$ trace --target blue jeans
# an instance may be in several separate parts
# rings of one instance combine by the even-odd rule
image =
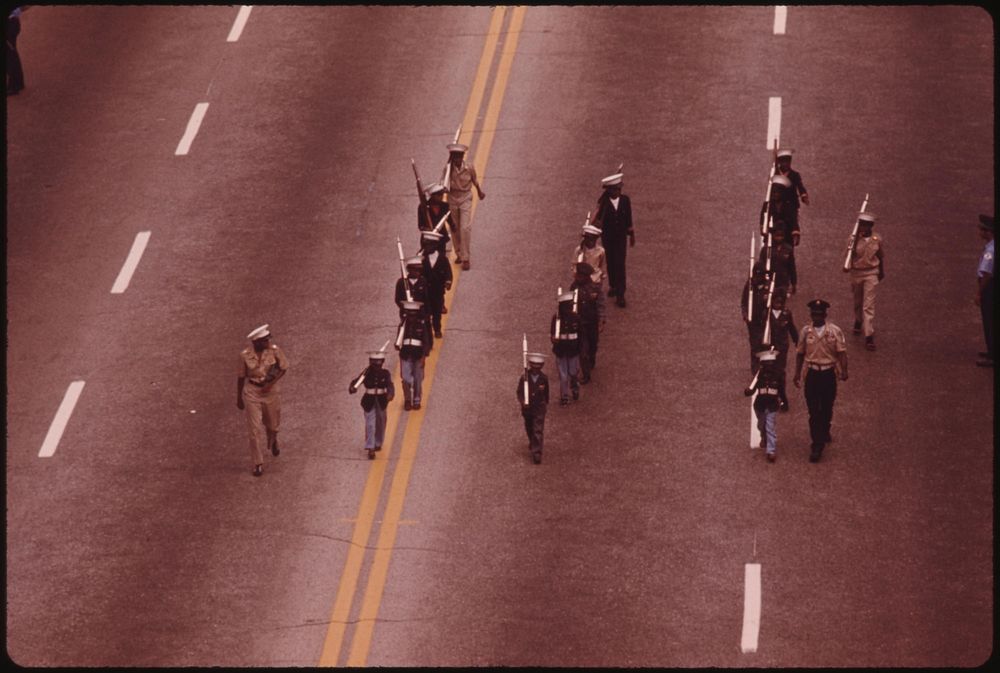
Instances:
[[[414,404],[420,404],[422,388],[422,382],[424,374],[424,358],[413,360],[400,358],[400,362],[402,383],[404,391],[404,399],[410,400]]]
[[[370,411],[364,411],[365,425],[365,450],[383,446],[387,416],[386,409],[381,408],[377,401]]]
[[[558,357],[556,358],[560,382],[560,390],[561,398],[568,398],[570,387],[574,390],[579,390],[578,376],[580,367],[580,355],[574,355],[566,357]]]
[[[757,421],[758,428],[762,437],[766,438],[766,453],[774,453],[776,449],[776,422],[777,412],[768,408],[759,396],[754,403],[754,409],[757,417]]]

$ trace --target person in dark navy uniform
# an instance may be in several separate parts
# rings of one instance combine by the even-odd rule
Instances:
[[[581,374],[580,383],[587,384],[591,379],[591,372],[595,366],[600,334],[605,324],[604,299],[600,283],[593,281],[595,270],[588,262],[581,262],[576,264],[575,277],[569,291],[579,290],[577,297],[580,322],[580,366]]]
[[[750,350],[750,371],[751,375],[755,374],[759,362],[755,354],[760,351],[765,325],[765,316],[769,281],[765,273],[763,262],[758,262],[753,265],[752,277],[745,281],[741,296],[741,308],[743,321],[747,324]],[[752,314],[749,310],[750,298],[748,291],[752,287]]]
[[[782,149],[777,152],[775,168],[776,174],[786,177],[790,183],[790,187],[784,190],[783,197],[787,207],[784,211],[789,221],[791,241],[794,246],[798,246],[800,238],[800,225],[799,218],[800,202],[809,205],[809,196],[799,172],[791,168],[793,149]]]
[[[534,464],[541,463],[543,447],[545,417],[549,400],[549,390],[548,377],[541,371],[545,361],[545,355],[540,353],[529,353],[527,357],[529,369],[527,374],[528,388],[528,399],[524,394],[524,384],[526,377],[523,372],[519,379],[516,392],[517,398],[521,403],[521,411],[529,443],[529,447]]]
[[[786,413],[789,407],[786,390],[786,380],[787,358],[789,347],[789,338],[797,347],[799,336],[799,332],[794,322],[791,310],[785,306],[786,298],[784,289],[776,289],[772,301],[771,312],[768,318],[770,322],[770,328],[769,332],[770,344],[776,351],[774,367],[779,377],[779,410]],[[769,344],[764,344],[765,349]]]
[[[423,232],[421,236],[422,250],[422,274],[427,284],[427,307],[431,317],[434,336],[438,338],[442,338],[441,325],[441,314],[448,312],[445,303],[445,294],[451,287],[453,280],[453,272],[444,251],[444,240],[441,234],[430,232]]]
[[[390,372],[382,367],[387,355],[382,351],[368,352],[369,364],[360,377],[364,393],[360,402],[364,413],[365,425],[365,449],[368,459],[374,459],[376,452],[381,450],[384,440],[388,404],[394,397],[395,391]],[[347,392],[354,395],[357,391],[358,379],[352,379]]]
[[[605,190],[598,201],[595,221],[595,225],[601,229],[602,243],[606,253],[610,289],[607,295],[616,297],[616,306],[626,307],[625,293],[627,287],[626,278],[626,259],[627,247],[634,247],[635,241],[632,213],[630,198],[622,193],[623,183],[623,173],[617,173],[601,180]]]
[[[432,183],[425,191],[427,202],[427,208],[422,204],[418,204],[417,222],[419,231],[431,231],[443,217],[448,214],[445,224],[439,231],[446,245],[451,240],[448,230],[452,225],[452,219],[449,204],[443,200],[445,189],[441,183]]]
[[[424,358],[430,353],[430,331],[421,301],[404,301],[402,307],[404,315],[403,320],[399,328],[402,332],[401,338],[398,338],[395,346],[400,353],[400,367],[404,399],[404,409],[408,411],[412,409],[417,410],[421,408],[422,383],[424,375]]]
[[[995,244],[995,217],[988,215],[979,215],[980,224],[979,229],[980,237],[987,242],[980,257],[977,273],[977,291],[974,302],[980,307],[986,346],[987,350],[979,353],[980,359],[976,362],[979,367],[995,367],[995,359],[993,325],[994,321],[994,266]]]
[[[406,279],[397,278],[395,289],[395,301],[399,309],[400,321],[404,319],[404,311],[403,304],[407,301],[406,290],[409,286],[411,300],[422,305],[420,311],[427,324],[427,332],[428,350],[433,349],[433,338],[431,316],[429,309],[429,295],[428,280],[423,276],[424,262],[422,256],[414,256],[405,261],[407,275]]]
[[[775,289],[785,289],[787,295],[794,295],[798,280],[793,246],[787,242],[787,229],[781,225],[781,221],[777,220],[771,231],[771,262],[770,266],[771,272],[775,274]],[[759,261],[766,271],[767,247],[763,246],[759,255]]]

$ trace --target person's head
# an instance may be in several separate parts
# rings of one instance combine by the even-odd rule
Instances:
[[[770,369],[775,366],[777,357],[777,351],[772,345],[768,349],[757,352],[755,355],[762,367]]]
[[[427,231],[421,234],[421,245],[423,250],[428,254],[437,250],[438,250],[443,242],[443,236],[439,233]]]
[[[779,170],[786,173],[790,169],[792,158],[792,149],[782,149],[777,152],[776,164]]]
[[[587,224],[583,228],[582,237],[583,235],[583,246],[589,248],[593,248],[596,244],[596,242],[601,233],[600,229],[592,225]]]
[[[623,184],[623,173],[616,173],[602,179],[602,185],[609,197],[616,198],[620,196]]]
[[[445,186],[438,182],[430,184],[426,189],[425,194],[429,202],[438,203],[442,201],[445,191]]]
[[[755,284],[761,284],[766,280],[765,275],[766,271],[764,265],[759,262],[755,262],[752,269],[752,279]]]
[[[447,146],[449,153],[449,161],[455,165],[460,165],[464,158],[465,154],[468,150],[468,146],[460,143],[452,143]]]
[[[873,213],[867,212],[859,213],[857,222],[858,224],[858,232],[859,236],[866,238],[871,236],[873,227],[877,218]]]
[[[772,297],[772,308],[778,310],[784,309],[786,301],[786,290],[783,288],[777,288]]]
[[[995,220],[993,216],[985,215],[980,214],[979,217],[980,222],[979,229],[980,236],[985,240],[993,240],[995,236]]]
[[[386,357],[385,351],[373,351],[368,353],[369,363],[369,367],[374,370],[380,369],[384,364]]]
[[[583,283],[590,279],[591,276],[594,272],[593,266],[586,262],[577,262],[575,269],[574,280],[579,283]]]
[[[529,353],[527,357],[529,369],[531,373],[538,373],[542,370],[545,360],[545,355],[541,353]]]
[[[571,291],[562,293],[558,298],[558,312],[560,316],[565,316],[572,313],[573,305],[574,293]]]
[[[827,316],[828,309],[830,305],[827,301],[820,299],[815,299],[807,303],[810,311],[810,315],[813,325],[818,327],[823,325]]]
[[[247,336],[256,352],[261,352],[268,347],[270,338],[269,326],[268,324],[264,324],[250,332]]]
[[[412,257],[407,259],[405,264],[408,276],[415,277],[421,275],[422,271],[423,261],[421,257]]]

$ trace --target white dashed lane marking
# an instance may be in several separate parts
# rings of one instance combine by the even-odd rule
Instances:
[[[757,563],[747,563],[745,567],[745,581],[743,627],[741,642],[741,649],[743,653],[752,653],[757,651],[760,622],[761,608],[761,565]]]
[[[236,42],[240,37],[244,27],[250,15],[252,6],[244,6],[246,5],[240,7],[238,14],[227,38],[227,42]]]
[[[69,386],[51,424],[38,455],[42,457],[50,457],[54,454],[71,415],[83,389],[85,382],[81,380],[72,382]]]
[[[180,141],[174,154],[180,156],[187,155],[209,106],[208,102],[203,102],[196,105],[183,136]]]
[[[127,288],[134,272],[138,265],[152,232],[144,231],[137,234],[131,249],[121,270],[111,289],[111,293],[118,294],[123,293]]]
[[[773,33],[776,35],[784,35],[785,33],[787,16],[787,6],[776,6],[775,9]]]

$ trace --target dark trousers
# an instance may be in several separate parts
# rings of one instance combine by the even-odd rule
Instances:
[[[431,322],[434,330],[440,331],[441,327],[442,313],[442,308],[444,305],[444,290],[439,294],[432,292],[429,297],[427,306],[430,313]]]
[[[534,412],[529,409],[522,412],[527,436],[529,440],[529,445],[530,451],[534,454],[541,454],[543,449],[543,442],[545,411],[538,411]]]
[[[833,367],[824,371],[806,370],[804,391],[808,409],[811,441],[813,450],[821,450],[829,439],[835,398],[837,389],[836,371]]]
[[[580,333],[580,358],[581,372],[584,379],[589,379],[591,371],[596,364],[596,353],[598,348],[599,332],[597,322],[593,323],[582,323]]]
[[[627,236],[610,234],[602,238],[602,243],[605,248],[607,264],[609,284],[614,296],[624,297],[626,286],[626,255],[628,244]]]
[[[6,70],[7,78],[6,87],[8,91],[19,91],[24,88],[24,77],[22,67],[16,47],[16,43],[17,37],[20,31],[20,25],[19,18],[16,17],[7,19],[6,34]]]
[[[778,388],[779,392],[779,400],[787,406],[788,403],[785,384],[786,384],[787,357],[788,351],[788,346],[786,342],[784,349],[778,348],[778,354],[776,358],[776,369],[779,371],[780,381]]]
[[[994,344],[993,339],[993,318],[994,296],[994,283],[992,278],[983,289],[981,300],[981,315],[983,323],[984,334],[987,352],[990,359],[995,358]]]

